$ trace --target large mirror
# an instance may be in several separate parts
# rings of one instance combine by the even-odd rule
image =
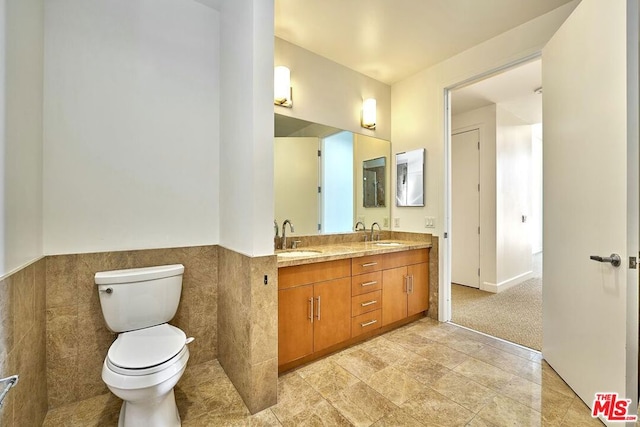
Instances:
[[[280,227],[286,218],[293,223],[296,235],[307,235],[352,232],[356,222],[361,221],[369,228],[376,221],[384,230],[389,228],[390,207],[389,198],[390,169],[388,165],[391,154],[391,145],[388,141],[282,115],[275,114],[274,178],[275,208],[275,221]],[[376,189],[366,196],[365,173],[370,183],[376,182]],[[375,177],[369,178],[368,168],[375,173]]]
[[[425,149],[418,149],[410,151],[396,154],[396,206],[424,206],[424,177]]]

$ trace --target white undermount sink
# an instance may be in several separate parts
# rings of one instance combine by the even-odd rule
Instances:
[[[317,255],[321,253],[320,251],[308,250],[293,250],[295,251],[290,251],[278,253],[277,254],[278,257],[290,258],[297,257],[313,256]]]
[[[375,245],[380,246],[401,246],[404,244],[397,242],[376,242]]]

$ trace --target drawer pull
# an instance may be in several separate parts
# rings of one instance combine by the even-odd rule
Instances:
[[[366,327],[374,324],[377,323],[377,320],[375,319],[372,320],[367,322],[361,323],[361,327]]]
[[[367,282],[361,283],[361,287],[365,287],[374,285],[378,283],[377,281],[369,281],[371,282]]]
[[[370,267],[375,266],[379,263],[375,262],[371,262],[369,263],[361,264],[362,267]]]
[[[372,300],[370,301],[361,303],[361,306],[364,307],[378,303],[377,302],[377,300]]]

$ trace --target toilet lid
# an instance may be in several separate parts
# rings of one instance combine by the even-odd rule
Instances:
[[[163,324],[151,327],[119,334],[118,338],[114,342],[109,349],[107,357],[112,364],[127,369],[142,369],[154,366],[162,363],[170,359],[176,355],[184,348],[186,341],[186,335],[182,330],[168,324]]]

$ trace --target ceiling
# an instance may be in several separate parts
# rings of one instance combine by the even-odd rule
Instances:
[[[542,96],[534,91],[542,86],[541,79],[541,60],[539,59],[513,68],[489,78],[453,91],[451,97],[451,114],[454,115],[486,106],[492,104],[498,104],[529,124],[542,123]]]
[[[565,0],[275,0],[275,35],[287,41],[377,80],[390,85],[515,27],[571,1]]]

